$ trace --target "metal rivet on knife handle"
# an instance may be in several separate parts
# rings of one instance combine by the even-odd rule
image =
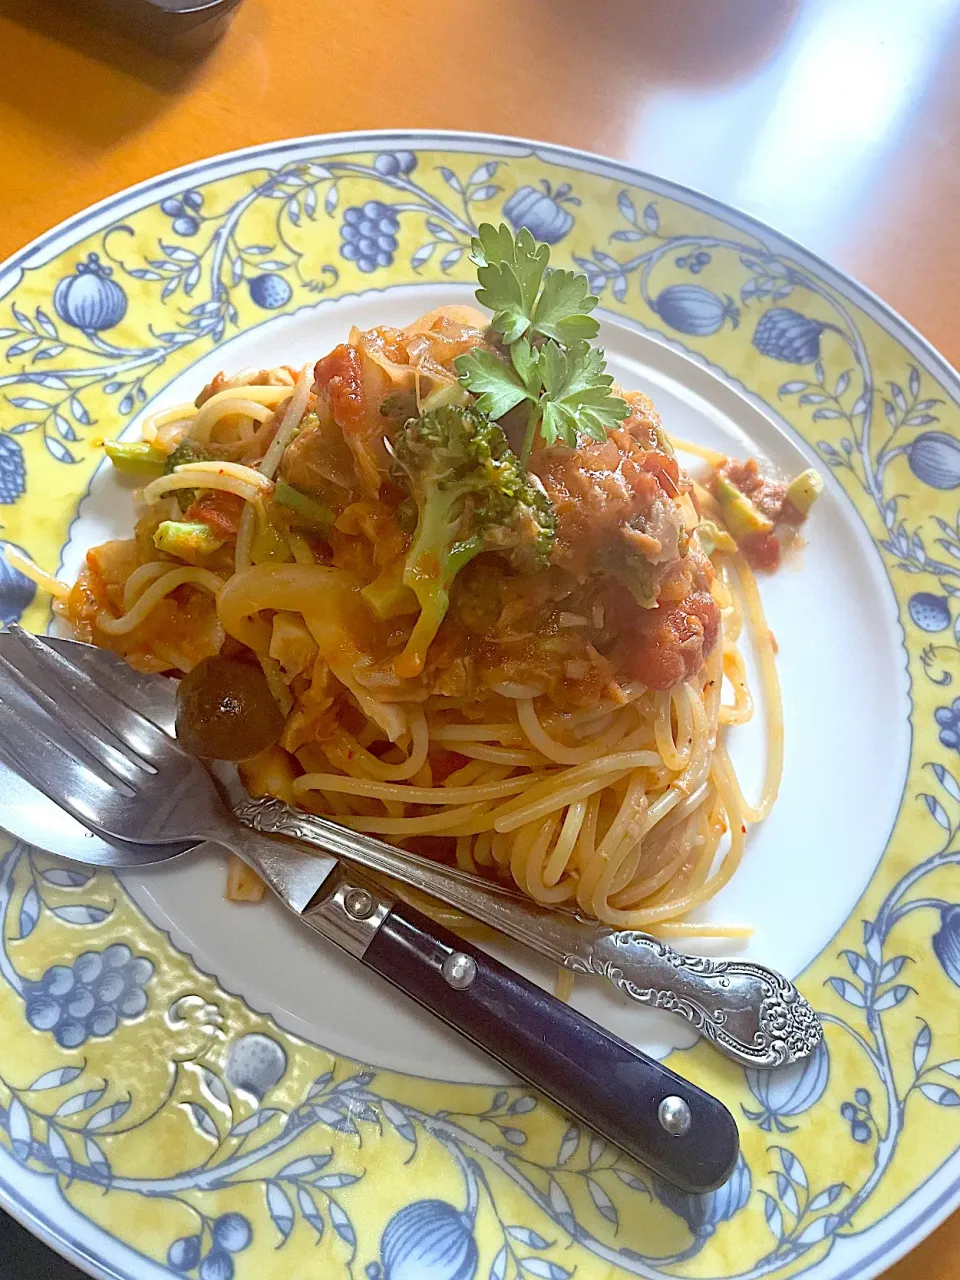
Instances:
[[[375,905],[373,897],[367,890],[360,888],[351,888],[344,894],[344,908],[351,917],[358,920],[363,920],[369,917],[373,912]]]
[[[663,1129],[672,1136],[681,1137],[689,1131],[692,1119],[690,1109],[686,1101],[678,1096],[672,1095],[664,1098],[661,1102],[658,1109],[658,1119]]]
[[[446,958],[441,969],[442,976],[449,985],[457,990],[464,990],[469,987],[477,976],[477,965],[473,958],[461,952],[454,952]]]

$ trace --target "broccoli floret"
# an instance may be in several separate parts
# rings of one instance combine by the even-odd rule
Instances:
[[[186,436],[167,457],[164,466],[164,474],[171,474],[179,465],[211,460],[218,455],[210,448]],[[186,513],[197,497],[197,489],[181,489],[174,492],[181,511]]]
[[[300,491],[281,478],[277,481],[273,499],[275,503],[287,509],[290,513],[290,522],[292,527],[305,529],[321,536],[326,536],[335,520],[335,514],[329,505]]]
[[[208,525],[198,522],[166,521],[160,523],[154,535],[154,543],[157,549],[174,556],[190,564],[197,564],[199,560],[212,554],[223,546],[223,540],[217,538]]]
[[[196,462],[212,460],[216,455],[210,448],[186,436],[166,458],[164,468],[166,474],[172,473],[178,466]]]
[[[460,570],[481,552],[499,552],[519,571],[531,572],[548,566],[554,540],[555,516],[553,506],[537,480],[525,473],[500,428],[474,407],[448,405],[408,421],[393,441],[399,481],[408,488],[417,506],[417,528],[406,558],[403,581],[416,595],[421,611],[406,647],[394,664],[398,675],[409,678],[422,672],[428,649],[447,611],[451,586]]]
[[[128,442],[105,441],[105,452],[118,472],[146,481],[164,474],[166,456],[164,452],[146,441],[139,440]]]

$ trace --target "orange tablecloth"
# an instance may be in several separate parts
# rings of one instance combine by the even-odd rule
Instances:
[[[871,286],[957,364],[960,358],[960,0],[498,0],[420,4],[404,0],[358,0],[336,7],[318,0],[244,0],[222,41],[201,59],[168,59],[146,53],[71,16],[72,0],[1,0],[0,25],[0,259],[71,213],[129,184],[203,156],[266,140],[317,132],[396,126],[426,126],[500,132],[549,140],[605,153],[706,191],[767,221]],[[955,1280],[960,1271],[959,1214],[889,1273],[890,1280]]]

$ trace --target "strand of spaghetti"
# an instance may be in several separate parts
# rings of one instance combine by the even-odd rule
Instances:
[[[706,718],[702,700],[699,696],[691,696],[690,705],[693,720],[692,735],[693,742],[689,763],[683,771],[667,788],[663,793],[650,803],[644,833],[651,831],[681,800],[694,793],[702,784],[709,771],[709,753],[711,744],[708,736]]]
[[[533,845],[543,830],[548,829],[549,819],[543,819],[527,824],[513,833],[513,838],[510,844],[509,871],[514,883],[523,891],[529,893],[526,877],[526,859]]]
[[[665,921],[653,926],[652,931],[663,938],[706,937],[738,939],[751,937],[755,931],[752,925],[744,924],[717,924],[707,921]]]
[[[411,709],[410,729],[411,741],[410,750],[405,760],[395,764],[383,762],[359,744],[352,736],[341,731],[341,742],[335,746],[332,742],[326,745],[327,754],[344,772],[360,778],[366,777],[371,780],[395,782],[411,778],[419,771],[426,760],[430,743],[429,732],[421,707]]]
[[[289,387],[245,386],[241,388],[229,388],[210,397],[196,413],[189,430],[190,437],[200,443],[208,443],[214,426],[224,417],[242,414],[255,418],[259,422],[263,422],[273,416],[273,407],[291,395]]]
[[[556,843],[550,851],[538,873],[539,888],[543,891],[550,890],[566,882],[565,894],[569,895],[574,890],[573,882],[569,875],[571,858],[582,828],[587,809],[588,801],[583,799],[567,807]]]
[[[129,633],[142,623],[157,604],[167,595],[181,585],[191,584],[216,595],[223,585],[223,579],[209,570],[193,567],[173,568],[149,586],[139,598],[133,608],[118,618],[113,618],[103,609],[97,614],[96,627],[105,634],[116,635]]]
[[[556,812],[540,823],[534,839],[524,854],[511,859],[511,868],[516,882],[535,900],[548,906],[571,899],[575,883],[570,881],[549,887],[543,881],[542,872],[548,849],[560,823],[560,813]]]
[[[747,822],[758,823],[768,815],[777,797],[782,777],[784,753],[782,697],[776,666],[773,639],[766,620],[755,576],[741,555],[737,555],[733,561],[746,604],[746,611],[755,642],[760,670],[766,729],[766,747],[767,755],[765,776],[760,799],[755,806],[744,805],[743,811]]]
[[[641,838],[643,822],[647,807],[641,774],[632,774],[617,813],[587,866],[582,868],[577,894],[579,904],[595,915],[606,903],[610,888],[622,862]]]
[[[518,720],[531,745],[544,756],[559,764],[576,765],[590,761],[616,743],[626,730],[626,722],[619,718],[600,738],[583,746],[574,748],[568,747],[551,737],[543,727],[538,717],[532,698],[519,698],[516,704]]]
[[[301,369],[291,397],[277,431],[259,466],[259,470],[268,478],[272,480],[284,452],[300,424],[307,406],[313,375],[312,366],[306,365]]]
[[[628,910],[634,908],[653,895],[676,875],[687,859],[690,851],[684,831],[674,831],[660,850],[651,867],[646,868],[646,861],[643,857],[636,871],[644,874],[616,893],[611,893],[607,904],[614,909]]]
[[[248,501],[243,508],[237,530],[234,552],[234,573],[239,574],[252,567],[252,550],[255,531],[255,522],[258,511],[252,502]]]
[[[602,797],[601,793],[596,793],[586,799],[586,812],[570,862],[571,871],[577,874],[582,873],[583,866],[587,866],[596,846],[596,834]]]
[[[520,743],[523,736],[517,724],[448,724],[431,727],[431,737],[434,742],[442,743],[495,741],[502,743]]]
[[[710,794],[709,782],[705,781],[693,792],[677,803],[671,811],[657,821],[653,832],[657,840],[663,838],[669,830],[693,814],[711,799]]]
[[[504,833],[493,831],[491,842],[491,854],[497,866],[501,868],[508,868],[510,859],[510,837]]]
[[[538,751],[495,746],[479,743],[461,742],[456,746],[457,753],[476,760],[503,764],[516,767],[541,768],[552,763]]]
[[[309,366],[305,366],[301,371],[292,395],[272,441],[256,470],[267,479],[272,481],[283,453],[300,424],[307,404],[311,381]],[[249,505],[242,511],[235,546],[235,572],[239,573],[250,567],[254,532],[255,510]]]
[[[57,600],[66,600],[71,592],[70,586],[44,571],[31,560],[12,546],[8,544],[3,547],[3,553],[7,562],[16,570],[32,581]]]
[[[181,464],[175,468],[173,474],[180,475],[186,474],[199,479],[207,475],[215,477],[225,475],[232,476],[267,496],[273,492],[273,482],[261,474],[257,469],[242,463],[218,459],[216,460],[203,460]]]
[[[713,467],[721,465],[726,461],[726,455],[703,445],[698,444],[679,437],[671,432],[670,441],[677,451],[688,453],[706,461]]]
[[[475,834],[489,827],[486,804],[474,804],[428,816],[396,819],[387,817],[379,818],[370,818],[359,816],[348,816],[337,819],[345,826],[371,834],[387,835],[401,838],[416,835],[448,835]]]
[[[746,723],[752,718],[754,707],[748,684],[744,659],[741,650],[731,643],[724,642],[722,649],[723,674],[731,686],[733,693],[733,703],[721,703],[718,710],[719,722],[724,725]]]
[[[628,845],[625,841],[623,846],[618,852],[618,864],[615,872],[605,892],[605,898],[613,899],[617,893],[634,882],[638,868],[643,858],[644,850],[642,841],[633,841]]]
[[[190,425],[188,432],[190,438],[201,444],[208,444],[211,440],[215,429],[226,419],[245,417],[254,419],[260,423],[268,421],[273,415],[272,409],[252,399],[235,395],[221,402],[215,397],[201,408]]]
[[[743,624],[743,610],[739,592],[734,589],[729,565],[725,563],[721,566],[720,578],[725,586],[727,602],[723,607],[723,637],[733,642],[737,642],[741,633]]]
[[[657,693],[654,699],[654,715],[653,722],[655,742],[665,765],[674,772],[680,772],[689,762],[693,748],[692,717],[690,706],[690,692],[686,684],[676,688]],[[674,719],[676,719],[676,730],[674,730]]]
[[[291,395],[292,383],[253,383],[242,380],[250,374],[241,372],[225,382],[223,389],[209,396],[199,408],[191,403],[190,408],[194,414],[211,405],[218,405],[240,394],[262,405],[274,406]],[[274,370],[274,376],[282,370]]]
[[[475,865],[486,867],[492,867],[494,863],[491,849],[493,833],[489,830],[479,833],[473,840],[469,856],[471,857]],[[458,848],[460,840],[466,840],[469,846],[471,842],[471,837],[458,837]]]
[[[711,593],[716,603],[724,614],[735,607],[734,599],[730,589],[725,568],[721,568],[715,572],[711,587]]]
[[[567,869],[581,830],[587,809],[587,800],[580,800],[568,806],[557,841],[543,867],[542,878],[544,886],[553,886],[559,883],[562,876]]]
[[[446,788],[465,786],[474,783],[486,774],[486,766],[488,762],[477,760],[471,760],[467,764],[456,770],[443,779],[440,785]],[[509,767],[504,767],[501,776],[506,777],[511,771]]]
[[[706,721],[711,733],[711,745],[716,740],[720,702],[722,690],[722,641],[715,646],[704,667],[700,694],[703,704]]]
[[[558,967],[555,981],[554,992],[555,999],[568,1004],[573,993],[575,982],[575,974],[568,968]]]
[[[180,490],[201,488],[218,490],[233,493],[249,502],[256,501],[261,495],[261,490],[232,475],[224,473],[218,474],[206,472],[201,476],[185,474],[179,467],[176,472],[163,476],[152,482],[143,492],[143,500],[148,503],[152,503],[169,493]],[[220,467],[233,466],[239,464],[219,463]]]
[[[193,418],[196,413],[196,406],[191,402],[186,402],[166,409],[158,411],[146,417],[141,425],[140,431],[142,440],[151,443],[156,440],[159,428],[173,422],[188,421]]]
[[[613,785],[615,779],[607,775],[623,776],[638,768],[651,768],[661,763],[656,753],[648,751],[632,751],[610,754],[588,763],[554,771],[535,784],[526,796],[508,802],[498,809],[498,816],[511,819],[510,827],[498,825],[498,829],[509,830],[532,819],[526,817],[519,823],[512,821],[519,810],[533,801],[556,794],[558,781],[565,787],[576,785],[583,781],[591,782],[601,778],[603,785]]]
[[[456,838],[455,856],[457,868],[469,872],[476,872],[477,868],[472,848],[473,842],[470,837],[461,835]]]
[[[507,815],[494,818],[497,830],[509,832],[524,824],[542,817],[549,813],[586,798],[595,793],[611,786],[616,777],[622,777],[629,773],[630,769],[620,769],[613,778],[608,774],[595,775],[572,785],[564,786],[544,795],[534,803],[525,803],[523,808],[515,809]]]
[[[731,838],[730,847],[715,874],[697,889],[638,910],[623,912],[610,911],[614,914],[614,922],[623,923],[628,927],[642,927],[654,921],[670,919],[679,915],[684,915],[717,894],[729,880],[739,866],[744,850],[744,836],[741,824],[730,821]],[[727,769],[715,767],[712,775],[722,802],[730,817],[738,813],[737,797]]]
[[[385,800],[398,800],[408,803],[443,806],[493,800],[525,791],[537,775],[524,775],[489,784],[451,788],[419,788],[404,784],[360,779],[322,773],[304,775],[294,781],[294,790],[297,795],[310,790],[327,789]]]
[[[124,584],[123,601],[124,612],[129,612],[141,594],[144,588],[170,570],[171,566],[169,561],[152,561],[144,564],[134,570]]]

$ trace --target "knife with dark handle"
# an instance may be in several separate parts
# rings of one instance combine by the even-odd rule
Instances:
[[[670,1182],[692,1193],[704,1193],[722,1184],[732,1172],[740,1147],[735,1119],[718,1100],[473,946],[349,868],[341,866],[339,882],[302,912],[304,921],[338,942],[369,967],[601,1135]]]

